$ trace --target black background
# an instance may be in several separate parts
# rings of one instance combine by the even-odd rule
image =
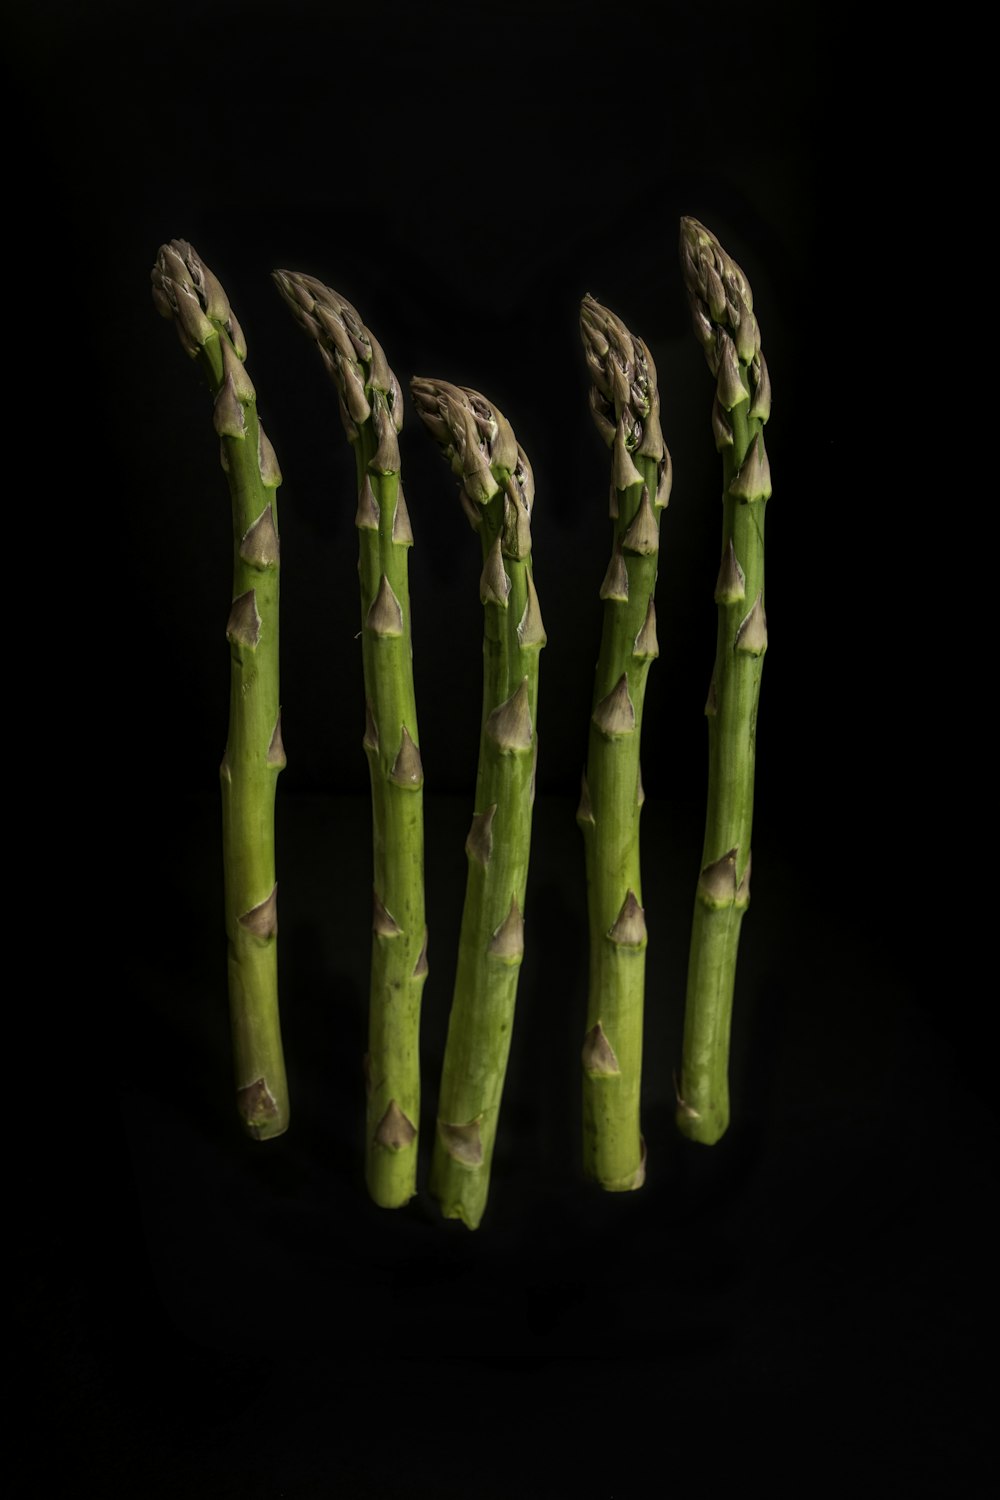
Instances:
[[[8,311],[31,320],[29,519],[66,571],[41,610],[79,707],[83,770],[70,828],[56,816],[35,842],[56,849],[57,930],[37,950],[48,981],[44,1046],[68,1066],[17,1154],[28,1181],[29,1256],[15,1301],[27,1344],[24,1485],[61,1472],[65,1495],[589,1496],[610,1500],[740,1476],[795,1495],[863,1470],[873,1481],[972,1475],[982,1413],[970,1370],[984,1341],[986,1240],[978,1218],[990,1171],[989,1063],[953,1026],[974,962],[961,944],[943,986],[937,956],[961,910],[943,878],[953,832],[933,801],[957,691],[927,655],[939,592],[905,502],[919,485],[897,436],[911,415],[899,354],[922,340],[895,236],[910,214],[899,118],[869,38],[815,6],[666,4],[657,13],[583,5],[218,4],[154,8],[38,5],[15,33],[13,191],[20,199]],[[508,416],[535,470],[534,564],[549,640],[541,665],[539,790],[519,1010],[489,1210],[477,1234],[440,1221],[429,1198],[387,1215],[365,1200],[360,1135],[370,861],[350,455],[329,382],[268,281],[274,265],[317,274],[356,304],[400,377],[435,375],[483,390]],[[653,351],[676,482],[664,525],[657,603],[661,654],[649,677],[644,735],[644,892],[649,930],[644,1112],[650,1171],[641,1194],[603,1197],[580,1178],[577,1067],[586,984],[583,859],[574,822],[608,544],[607,455],[589,422],[576,310],[586,290],[613,308]],[[278,802],[282,1001],[294,1120],[288,1136],[262,1147],[242,1140],[230,1102],[216,777],[227,717],[229,514],[205,389],[149,301],[148,272],[161,241],[190,238],[225,286],[245,332],[262,415],[281,462],[283,772]],[[732,1130],[711,1152],[678,1140],[672,1121],[688,927],[705,792],[703,701],[713,654],[720,480],[709,428],[712,381],[690,332],[675,251],[682,212],[709,224],[750,277],[774,390],[768,541],[768,650],[759,724],[753,907],[744,928],[734,1036]],[[478,555],[444,464],[409,409],[400,449],[416,543],[411,558],[416,684],[425,770],[431,958],[423,1039],[426,1125],[433,1115],[462,894],[479,710]],[[55,752],[49,797],[74,779]]]

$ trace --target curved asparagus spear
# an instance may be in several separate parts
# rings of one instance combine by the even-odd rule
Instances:
[[[402,393],[381,348],[349,302],[314,278],[277,270],[273,279],[298,322],[314,338],[338,392],[342,420],[355,452],[358,494],[355,522],[359,533],[363,668],[367,703],[363,745],[369,762],[372,792],[374,875],[369,1035],[366,1062],[366,1175],[370,1196],[382,1207],[398,1207],[415,1194],[420,1102],[419,1029],[422,992],[428,970],[424,902],[422,772],[413,683],[407,552],[413,540],[402,486],[397,436],[403,418]]]
[[[660,515],[669,498],[672,467],[661,435],[655,366],[646,346],[616,316],[587,295],[581,306],[581,331],[592,384],[590,397],[593,420],[612,452],[610,512],[614,524],[612,557],[600,593],[604,603],[602,637],[594,690],[587,763],[578,818],[584,837],[588,887],[590,971],[586,1030],[582,1049],[585,1171],[610,1192],[640,1188],[645,1177],[645,1148],[639,1127],[646,930],[642,900],[639,848],[639,818],[643,797],[639,759],[644,690],[650,662],[658,653],[653,597],[658,561]]]
[[[729,1035],[740,926],[749,902],[756,716],[767,631],[764,609],[764,507],[772,488],[762,429],[770,414],[770,384],[753,307],[752,292],[740,267],[728,256],[714,235],[694,218],[681,219],[680,258],[696,332],[717,385],[711,425],[723,460],[723,554],[715,594],[718,610],[717,655],[706,707],[709,729],[709,783],[705,841],[695,903],[688,974],[682,1072],[678,1090],[677,1126],[691,1139],[712,1145],[725,1132],[729,1119],[728,1070]]]
[[[532,575],[530,523],[534,483],[528,461],[504,415],[475,391],[427,379],[414,379],[410,384],[418,413],[462,480],[462,505],[481,539],[484,563],[479,591],[484,608],[484,691],[475,810],[466,844],[468,871],[455,985],[442,1076],[430,1185],[444,1212],[475,1230],[485,1209],[502,1092],[509,1053],[519,970],[523,952],[523,923],[534,789],[539,651],[546,641]]]
[[[239,1113],[249,1134],[261,1140],[281,1134],[288,1126],[289,1107],[279,1025],[276,946],[277,918],[274,852],[274,804],[277,775],[285,763],[281,734],[278,680],[278,591],[279,557],[276,493],[281,477],[273,449],[258,418],[254,387],[244,367],[246,344],[221,285],[188,242],[175,240],[160,249],[152,274],[154,304],[163,317],[173,319],[184,351],[199,361],[215,397],[214,422],[232,501],[234,541],[232,602],[226,632],[232,652],[229,731],[220,773],[223,809],[223,844],[229,991]]]

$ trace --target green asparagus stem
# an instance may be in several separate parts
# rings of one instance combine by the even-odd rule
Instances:
[[[587,875],[590,952],[588,1010],[582,1054],[583,1085],[584,1169],[609,1192],[639,1189],[645,1178],[645,1147],[639,1126],[646,929],[642,900],[639,845],[639,819],[643,796],[639,758],[644,692],[650,663],[658,654],[653,596],[657,572],[660,516],[669,499],[672,466],[661,435],[655,365],[643,341],[632,336],[617,317],[587,295],[581,306],[581,331],[591,377],[591,411],[599,431],[612,450],[610,513],[614,523],[612,557],[599,595],[604,601],[602,637],[595,681],[587,764],[577,818],[584,836]]]
[[[276,494],[281,478],[274,452],[258,419],[255,389],[244,367],[246,344],[221,285],[188,242],[174,240],[160,249],[152,274],[154,304],[162,316],[173,319],[184,351],[199,361],[215,397],[214,424],[231,493],[234,537],[232,604],[226,631],[231,650],[230,728],[220,771],[223,811],[223,846],[229,994],[239,1113],[248,1132],[258,1140],[278,1136],[288,1127],[289,1107],[278,1015],[277,956],[277,892],[274,853],[274,805],[277,775],[286,763],[281,734],[278,673],[278,609],[279,553]]]
[[[483,567],[479,591],[484,608],[484,691],[475,810],[466,844],[468,874],[454,993],[443,1067],[430,1185],[446,1217],[461,1219],[470,1230],[478,1227],[485,1208],[503,1086],[508,1061],[519,972],[523,954],[523,924],[534,790],[539,652],[546,640],[532,574],[530,523],[534,489],[530,464],[502,413],[474,391],[427,379],[414,379],[411,384],[417,411],[462,481],[462,504],[482,543]]]
[[[366,1177],[371,1198],[382,1207],[399,1207],[415,1194],[420,1102],[419,1029],[422,992],[428,971],[424,897],[423,777],[414,695],[407,554],[413,540],[402,486],[397,436],[404,418],[401,391],[381,348],[349,302],[312,277],[277,270],[273,279],[298,322],[314,338],[338,392],[342,420],[355,452],[358,496],[355,520],[359,533],[363,671],[367,703],[363,745],[369,762],[372,794],[374,875],[369,1039],[366,1061]]]
[[[706,706],[709,730],[709,782],[705,841],[695,902],[687,987],[682,1073],[678,1089],[677,1127],[689,1138],[711,1145],[723,1135],[729,1123],[728,1063],[730,1028],[740,926],[749,902],[756,718],[767,631],[764,609],[764,508],[772,488],[762,429],[770,414],[770,385],[747,278],[709,230],[692,218],[681,219],[680,254],[695,330],[717,383],[712,422],[717,448],[723,457],[723,539],[721,564],[715,594],[718,610],[717,654]]]

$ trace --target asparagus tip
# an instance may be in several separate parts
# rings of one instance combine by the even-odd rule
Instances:
[[[411,391],[418,414],[449,460],[453,471],[460,477],[466,496],[477,505],[484,505],[497,493],[507,476],[517,473],[519,468],[518,445],[510,424],[500,411],[477,391],[427,377],[414,377],[411,381]]]
[[[702,344],[711,372],[719,378],[719,402],[727,410],[750,397],[739,377],[739,365],[748,366],[760,356],[760,335],[753,309],[752,291],[743,270],[724,249],[715,235],[696,219],[685,215],[680,222],[680,260],[696,335]]]
[[[221,330],[226,334],[237,356],[242,360],[246,355],[245,340],[221,284],[188,241],[175,239],[160,247],[151,275],[154,305],[161,316],[174,320],[182,346],[192,358]]]

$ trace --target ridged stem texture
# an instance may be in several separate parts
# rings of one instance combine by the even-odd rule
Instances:
[[[764,606],[764,510],[772,488],[762,429],[770,414],[770,384],[747,278],[710,231],[693,218],[681,220],[680,257],[695,330],[717,385],[711,426],[723,461],[723,534],[721,563],[715,592],[718,614],[716,659],[706,705],[709,731],[709,781],[705,839],[695,901],[687,985],[682,1070],[678,1088],[677,1125],[688,1138],[710,1145],[721,1137],[729,1124],[728,1058],[740,925],[749,904],[756,723],[767,628]]]
[[[162,316],[173,320],[185,352],[200,363],[214,397],[214,424],[231,493],[234,543],[232,601],[226,630],[231,656],[229,732],[220,771],[223,811],[223,849],[229,994],[239,1114],[247,1131],[258,1140],[279,1135],[288,1127],[289,1104],[279,1024],[277,964],[277,895],[274,848],[274,807],[277,776],[285,763],[280,724],[278,636],[279,550],[276,493],[281,477],[273,449],[260,424],[254,387],[244,367],[246,344],[221,285],[190,244],[176,239],[160,249],[152,274],[154,304]]]
[[[338,392],[342,422],[355,451],[363,664],[366,703],[363,745],[369,763],[373,816],[373,914],[368,1046],[366,1058],[366,1179],[371,1198],[382,1207],[404,1205],[416,1192],[420,1100],[419,1033],[422,994],[428,970],[424,890],[423,778],[413,682],[408,556],[413,537],[401,483],[398,437],[403,417],[402,393],[379,344],[349,302],[311,276],[275,271],[275,282],[300,325],[314,338]]]
[[[476,1229],[485,1210],[524,944],[524,914],[534,792],[539,654],[545,635],[532,575],[530,523],[533,497],[531,466],[502,413],[474,391],[438,381],[415,379],[411,386],[419,415],[444,451],[461,483],[462,504],[483,545],[480,596],[484,609],[484,674],[480,750],[474,814],[466,843],[468,870],[454,992],[442,1073],[430,1186],[445,1215]]]
[[[645,1149],[640,1126],[640,1107],[646,931],[640,871],[639,824],[643,795],[639,756],[645,686],[650,664],[658,652],[653,596],[658,565],[660,518],[669,498],[672,467],[661,435],[655,366],[647,348],[611,313],[588,295],[580,308],[584,351],[592,380],[590,403],[595,424],[613,453],[609,509],[613,523],[612,555],[600,592],[604,613],[589,732],[588,758],[577,817],[584,837],[590,938],[588,1006],[582,1053],[584,1171],[608,1191],[626,1191],[641,1187],[645,1174]]]

